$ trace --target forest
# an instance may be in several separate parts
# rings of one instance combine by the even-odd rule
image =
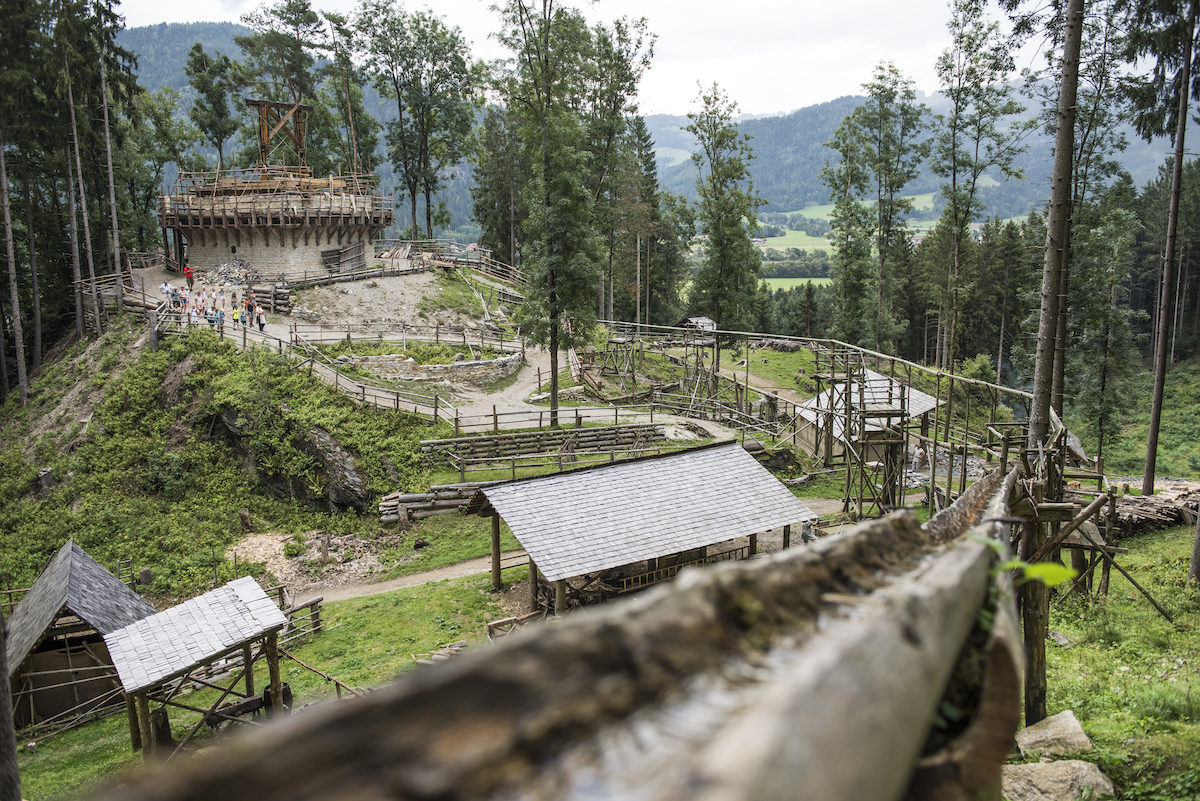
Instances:
[[[0,393],[20,392],[57,343],[83,335],[78,288],[116,263],[166,244],[155,215],[162,189],[180,170],[246,168],[257,160],[256,131],[240,100],[247,96],[311,105],[306,160],[316,175],[375,171],[395,194],[400,238],[469,237],[527,273],[533,287],[519,321],[532,339],[564,347],[583,340],[600,318],[671,325],[686,314],[707,314],[723,328],[833,338],[950,370],[966,370],[1014,386],[1031,385],[1046,245],[1047,153],[1061,68],[1061,15],[1007,2],[1012,33],[1003,32],[975,0],[952,2],[947,25],[952,43],[937,62],[941,92],[924,105],[909,79],[883,60],[860,97],[842,98],[793,115],[737,123],[738,105],[719,85],[702,88],[685,123],[668,144],[692,148],[691,160],[665,169],[636,100],[640,78],[652,67],[656,37],[644,18],[593,24],[571,6],[513,0],[499,7],[496,34],[511,56],[491,65],[474,58],[454,22],[386,0],[365,0],[350,15],[321,11],[305,0],[266,3],[235,26],[167,26],[130,38],[108,0],[46,0],[17,6],[3,21],[0,125],[6,234]],[[1171,301],[1165,327],[1171,363],[1188,359],[1200,343],[1200,283],[1189,270],[1200,214],[1195,159],[1182,165],[1172,270],[1165,271],[1173,163],[1169,157],[1149,180],[1137,184],[1123,159],[1126,148],[1174,133],[1185,42],[1194,38],[1194,21],[1173,4],[1113,2],[1088,4],[1071,178],[1062,365],[1056,409],[1086,423],[1086,438],[1100,450],[1137,399],[1132,378],[1158,343],[1165,298]],[[751,239],[792,231],[831,238],[828,252],[755,247]],[[1018,76],[1012,53],[1029,40],[1046,42],[1050,54],[1041,71]],[[829,284],[770,291],[764,277],[829,278]],[[933,219],[919,221],[910,197],[933,192]],[[827,219],[800,215],[803,208],[828,203]],[[298,154],[280,148],[271,159],[294,165]],[[1197,98],[1200,82],[1192,79],[1181,100]]]

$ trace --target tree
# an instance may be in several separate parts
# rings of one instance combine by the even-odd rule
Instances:
[[[469,50],[460,28],[448,26],[439,18],[423,11],[411,15],[409,25],[411,40],[415,46],[411,77],[406,100],[416,139],[420,187],[424,195],[427,237],[433,239],[434,217],[433,196],[442,186],[444,170],[460,163],[470,151],[470,136],[474,122],[475,99],[481,78],[479,69],[469,64]]]
[[[557,7],[553,0],[542,0],[539,6],[525,0],[510,0],[500,10],[503,25],[496,37],[515,56],[498,80],[498,89],[521,122],[521,136],[529,152],[534,175],[526,188],[527,217],[523,229],[525,244],[522,258],[531,283],[521,313],[532,341],[548,343],[551,361],[551,426],[558,423],[558,350],[586,340],[595,318],[591,292],[598,278],[596,244],[590,224],[592,218],[591,197],[587,190],[586,152],[580,146],[585,140],[581,122],[576,113],[582,93],[581,71],[591,42],[587,23],[577,11]]]
[[[1096,457],[1102,459],[1105,445],[1114,443],[1120,438],[1122,417],[1133,409],[1137,399],[1131,378],[1140,365],[1140,356],[1130,322],[1139,315],[1128,307],[1128,289],[1123,284],[1132,266],[1136,235],[1141,226],[1133,212],[1113,208],[1097,220],[1089,220],[1073,237],[1079,300],[1073,311],[1070,328],[1074,333],[1074,345],[1069,358],[1068,371],[1071,384],[1075,389],[1070,408],[1081,429],[1096,439]]]
[[[898,334],[892,304],[901,267],[910,255],[910,238],[905,219],[913,207],[911,199],[900,196],[904,187],[917,177],[922,162],[929,152],[928,143],[919,140],[925,129],[924,118],[928,110],[917,102],[912,80],[902,76],[892,63],[877,64],[874,80],[863,86],[869,99],[852,113],[859,118],[859,129],[866,138],[865,151],[874,185],[875,206],[876,306],[874,329],[874,348],[879,352]]]
[[[232,115],[229,103],[233,88],[231,59],[219,52],[211,56],[206,53],[198,41],[190,50],[185,70],[191,86],[198,94],[188,113],[189,118],[200,132],[218,152],[218,169],[225,169],[224,145],[237,130],[240,123]]]
[[[862,116],[852,113],[843,120],[826,146],[836,151],[842,157],[834,164],[826,164],[821,173],[822,180],[829,188],[834,207],[829,217],[836,255],[830,276],[835,299],[833,334],[835,338],[855,345],[866,344],[869,337],[867,326],[867,301],[872,243],[872,212],[861,199],[868,189],[871,160],[868,153],[868,137],[862,127]]]
[[[481,227],[480,244],[491,250],[499,261],[513,265],[519,265],[519,232],[528,214],[522,191],[530,173],[531,167],[517,130],[519,122],[512,110],[491,106],[485,111],[480,133],[473,156],[475,184],[471,190],[474,218]]]
[[[1005,131],[1000,126],[1002,118],[1022,112],[1023,107],[1012,99],[1008,78],[1014,67],[1008,41],[1002,36],[998,23],[985,21],[980,0],[955,0],[948,25],[953,43],[937,60],[936,70],[950,108],[945,114],[935,115],[931,168],[935,174],[947,180],[940,190],[947,203],[939,226],[948,226],[952,256],[946,278],[947,300],[941,312],[943,337],[939,345],[939,364],[953,373],[959,320],[963,243],[969,236],[969,226],[985,208],[977,195],[980,181],[990,170],[996,169],[1004,177],[1020,177],[1020,170],[1014,166],[1014,156],[1022,150],[1022,134],[1030,130],[1030,125],[1018,122]]]
[[[740,134],[732,120],[738,106],[715,84],[700,93],[701,110],[687,114],[690,122],[685,129],[696,138],[698,148],[691,156],[697,171],[697,189],[700,200],[697,217],[701,231],[707,238],[704,261],[696,274],[689,301],[694,311],[716,321],[719,329],[745,328],[750,324],[761,259],[751,240],[757,228],[757,209],[766,202],[755,192],[749,168],[753,155],[748,135]]]
[[[1197,12],[1200,8],[1200,0],[1183,3],[1166,0],[1132,0],[1127,6],[1126,24],[1129,31],[1127,58],[1132,61],[1148,56],[1155,60],[1151,75],[1129,83],[1127,93],[1133,103],[1135,128],[1147,139],[1157,134],[1171,133],[1175,140],[1171,196],[1168,218],[1166,249],[1163,260],[1161,292],[1157,310],[1158,317],[1154,383],[1142,492],[1153,495],[1163,394],[1167,367],[1167,341],[1172,321],[1176,240],[1186,132],[1190,97],[1200,97],[1200,83],[1192,75]]]

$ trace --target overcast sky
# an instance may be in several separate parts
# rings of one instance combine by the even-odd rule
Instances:
[[[858,0],[849,3],[826,0],[755,0],[745,3],[711,0],[671,0],[651,3],[644,0],[603,0],[579,5],[593,22],[645,16],[657,39],[654,60],[642,83],[638,105],[642,114],[684,114],[697,107],[698,82],[707,87],[716,81],[745,113],[770,114],[786,112],[859,92],[880,60],[890,60],[924,92],[931,93],[938,89],[933,62],[949,42],[945,25],[950,13],[945,0]],[[158,0],[122,0],[119,8],[130,28],[165,22],[240,21],[240,16],[261,4],[258,0],[193,0],[187,3]],[[478,58],[491,59],[507,55],[488,35],[496,26],[497,15],[489,9],[494,0],[440,0],[435,4],[405,3],[410,11],[431,6],[448,24],[460,26]],[[358,0],[313,0],[314,9],[352,12]]]

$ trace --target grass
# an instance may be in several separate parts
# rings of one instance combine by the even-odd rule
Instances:
[[[815,365],[813,352],[806,349],[793,352],[780,352],[768,350],[759,350],[753,351],[750,364],[750,374],[754,377],[764,380],[775,386],[792,390],[806,396],[815,395],[817,385],[808,377],[814,371]],[[743,357],[737,349],[722,349],[721,364],[726,365],[734,364]],[[738,368],[739,375],[743,377],[745,368]]]
[[[821,249],[828,249],[834,247],[828,238],[822,237],[813,237],[801,231],[788,230],[786,236],[767,238],[764,244],[758,247],[775,248],[793,247]]]
[[[1156,463],[1156,472],[1159,477],[1172,476],[1195,477],[1200,475],[1200,442],[1194,434],[1200,429],[1200,359],[1194,358],[1176,365],[1168,374],[1164,387],[1162,420]],[[1124,422],[1120,441],[1106,440],[1103,451],[1108,474],[1141,476],[1144,468],[1149,427],[1150,403],[1136,404]],[[1150,371],[1143,371],[1130,380],[1138,383],[1137,396],[1149,398],[1154,383]],[[1091,425],[1068,418],[1079,432],[1090,454],[1097,448]]]
[[[403,547],[386,551],[379,556],[386,569],[380,580],[431,570],[490,554],[490,519],[472,515],[445,514],[423,519],[415,524]],[[513,550],[521,547],[506,525],[501,523],[501,550]],[[430,483],[451,483],[457,481],[457,475],[446,471],[442,481],[435,480]],[[419,537],[431,544],[416,551],[409,544]],[[471,480],[487,480],[476,475],[471,473]]]
[[[1071,597],[1051,612],[1050,629],[1066,635],[1071,641],[1067,648],[1047,643],[1048,714],[1072,709],[1098,747],[1088,758],[1099,763],[1123,791],[1120,798],[1196,799],[1200,783],[1194,767],[1200,764],[1200,621],[1200,592],[1183,586],[1194,535],[1193,527],[1181,526],[1122,541],[1131,553],[1118,559],[1124,568],[1176,618],[1176,625],[1169,624],[1125,579],[1113,570],[1109,595],[1088,606]],[[1183,791],[1168,792],[1172,785]]]
[[[437,283],[438,293],[434,295],[426,295],[418,302],[418,311],[420,315],[425,316],[443,311],[454,312],[468,317],[479,318],[483,316],[482,306],[473,291],[456,275],[443,272],[438,277]]]
[[[831,284],[832,278],[765,278],[761,280],[766,282],[772,291],[791,288],[804,285],[810,281],[815,286],[825,286]]]

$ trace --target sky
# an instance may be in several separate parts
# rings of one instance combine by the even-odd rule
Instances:
[[[945,25],[950,13],[946,0],[856,0],[845,5],[837,0],[754,0],[747,6],[727,0],[657,0],[601,0],[577,5],[593,23],[646,16],[650,31],[657,34],[654,59],[639,88],[639,111],[643,114],[685,114],[698,108],[699,87],[718,83],[743,113],[762,115],[779,114],[861,92],[861,85],[871,79],[876,64],[887,59],[914,81],[917,89],[930,94],[938,90],[934,66],[937,56],[950,44]],[[122,0],[119,9],[130,28],[166,22],[239,21],[241,15],[261,5],[261,0],[196,0],[172,3],[159,0]],[[489,36],[499,17],[489,8],[495,0],[440,0],[435,4],[405,2],[408,11],[430,7],[449,24],[459,26],[472,45],[473,56],[489,60],[508,55]],[[311,0],[315,9],[349,13],[358,4],[355,0]]]

